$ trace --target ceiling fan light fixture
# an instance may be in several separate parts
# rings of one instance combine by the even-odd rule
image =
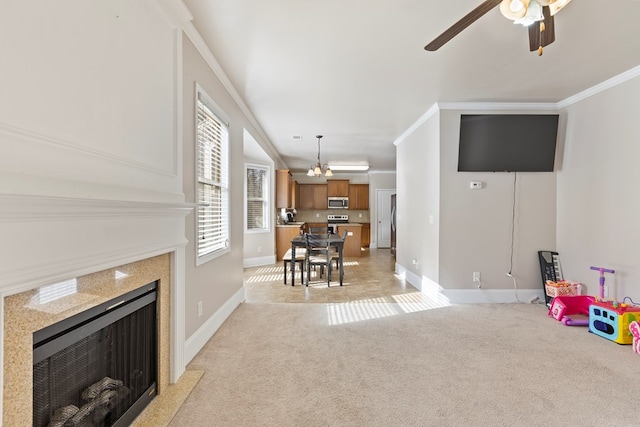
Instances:
[[[521,0],[512,0],[510,6],[510,10],[515,13],[520,12],[524,7],[524,5]]]
[[[556,1],[551,1],[549,5],[550,11],[551,16],[555,15],[556,13],[568,4],[571,0],[554,0]]]
[[[514,24],[520,24],[524,26],[528,26],[536,22],[543,20],[544,18],[542,7],[537,1],[532,1],[527,8],[525,16],[514,21]]]
[[[522,18],[526,15],[529,3],[529,0],[503,0],[500,4],[500,11],[507,19],[514,20]]]

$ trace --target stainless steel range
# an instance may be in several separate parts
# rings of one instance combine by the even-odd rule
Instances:
[[[328,227],[331,233],[336,234],[337,234],[337,228],[339,224],[345,224],[349,222],[349,216],[345,214],[342,215],[330,214],[327,217],[327,219]]]

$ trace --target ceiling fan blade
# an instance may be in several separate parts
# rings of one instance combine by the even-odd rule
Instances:
[[[486,0],[442,33],[431,42],[425,46],[425,50],[430,51],[435,51],[441,47],[462,31],[484,15],[496,6],[501,3],[501,0]]]
[[[529,37],[530,51],[538,50],[540,47],[544,47],[554,42],[555,40],[554,17],[550,13],[550,8],[547,6],[543,6],[543,12],[544,20],[542,21],[531,24],[528,29],[529,33]],[[544,31],[540,31],[540,22],[544,23]]]

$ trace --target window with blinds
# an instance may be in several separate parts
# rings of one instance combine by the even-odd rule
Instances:
[[[227,122],[222,119],[223,115],[210,98],[198,87],[197,94],[196,117],[197,177],[196,199],[197,203],[197,256],[200,261],[206,261],[220,252],[229,249],[229,223],[228,148],[229,139]]]
[[[267,215],[268,209],[268,173],[269,169],[264,167],[253,165],[247,165],[246,170],[246,229],[249,231],[264,231],[268,230],[268,219]]]

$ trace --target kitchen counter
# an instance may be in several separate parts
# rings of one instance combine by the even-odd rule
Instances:
[[[276,227],[294,227],[299,228],[305,224],[305,222],[289,222],[291,223],[283,224],[277,224]]]

